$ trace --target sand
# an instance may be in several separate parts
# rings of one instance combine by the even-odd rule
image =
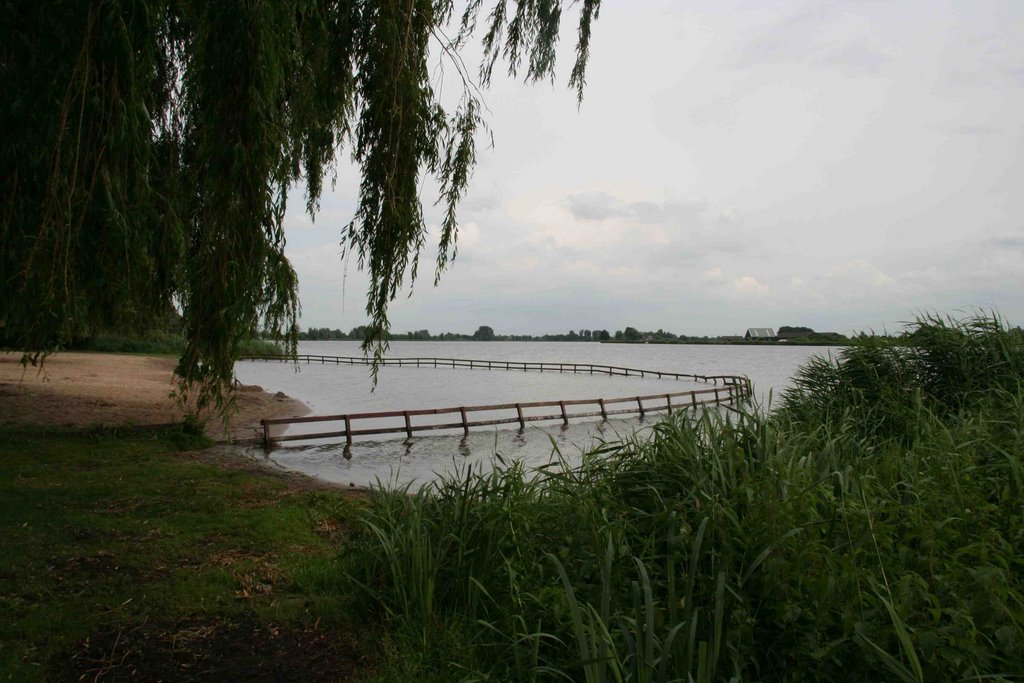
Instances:
[[[175,388],[173,377],[175,359],[140,355],[63,352],[48,357],[41,367],[21,366],[21,353],[0,353],[0,424],[11,424],[70,427],[162,425],[182,421],[185,412],[170,395]],[[310,412],[304,404],[283,394],[272,395],[255,386],[241,386],[237,392],[237,409],[226,432],[218,417],[206,415],[208,434],[215,439],[247,439],[261,436],[260,418],[298,416]]]

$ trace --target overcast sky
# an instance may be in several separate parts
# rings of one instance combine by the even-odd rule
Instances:
[[[413,295],[391,305],[392,329],[471,332],[484,323],[500,334],[634,327],[695,335],[739,334],[753,326],[807,325],[819,331],[894,330],[917,312],[996,308],[1015,325],[1024,322],[1024,6],[1022,0],[773,2],[605,0],[594,29],[587,88],[581,109],[566,86],[576,35],[564,31],[558,83],[528,86],[498,77],[485,95],[495,147],[480,146],[478,166],[460,213],[459,255],[436,289],[432,285],[433,250],[427,252]],[[289,255],[299,274],[303,325],[347,329],[365,323],[366,276],[341,258],[340,233],[355,208],[358,174],[342,163],[336,185],[313,224],[296,196],[285,222]],[[428,208],[435,193],[425,185]],[[565,26],[575,25],[575,8]]]

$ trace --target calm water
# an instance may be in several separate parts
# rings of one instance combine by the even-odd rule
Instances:
[[[272,362],[247,361],[236,363],[236,376],[244,384],[257,384],[271,392],[281,391],[306,403],[314,414],[324,414],[448,407],[467,405],[627,396],[684,391],[705,385],[666,379],[612,377],[596,375],[439,368],[381,368],[377,388],[373,391],[366,366],[309,365]],[[516,425],[473,429],[465,439],[461,432],[442,434],[420,433],[409,441],[402,435],[357,438],[348,454],[340,442],[303,442],[281,447],[260,455],[287,469],[300,471],[328,481],[366,485],[380,482],[396,485],[424,483],[440,474],[469,466],[488,469],[496,452],[506,459],[523,459],[530,468],[556,461],[555,447],[570,463],[602,440],[613,440],[650,429],[658,417],[574,422],[567,427],[557,423],[531,423],[521,433]],[[750,377],[762,402],[786,387],[795,370],[814,354],[828,353],[828,348],[775,346],[631,345],[587,343],[459,342],[393,342],[390,357],[432,357],[601,364],[698,374],[738,374]],[[359,342],[302,342],[299,353],[359,357]],[[338,428],[330,423],[316,427],[317,431]]]

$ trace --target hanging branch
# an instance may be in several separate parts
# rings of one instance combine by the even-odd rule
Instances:
[[[471,1],[458,21],[454,40],[444,37],[454,9],[451,0],[381,0],[215,3],[204,0],[91,0],[63,5],[60,13],[35,0],[16,0],[0,6],[0,128],[6,132],[0,151],[3,207],[0,211],[0,343],[33,352],[52,351],[101,330],[148,330],[181,312],[186,345],[177,369],[184,393],[228,412],[234,358],[246,337],[266,332],[296,351],[299,308],[296,274],[285,256],[284,216],[290,189],[303,180],[306,208],[313,217],[339,152],[347,148],[362,171],[354,219],[342,230],[342,244],[369,273],[367,353],[379,359],[386,350],[389,306],[405,282],[413,282],[427,234],[419,186],[427,174],[438,181],[443,214],[434,283],[457,253],[457,207],[469,183],[476,157],[476,138],[485,128],[479,92],[457,54],[480,20],[485,23],[480,81],[486,86],[499,59],[528,82],[553,77],[563,2],[556,0],[498,0],[486,13],[481,0]],[[463,96],[453,112],[442,107],[427,65],[432,49],[445,54],[462,80]],[[576,59],[569,82],[581,95],[598,0],[581,1]]]

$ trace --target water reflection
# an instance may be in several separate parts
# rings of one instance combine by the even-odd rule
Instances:
[[[570,465],[579,463],[582,454],[608,441],[626,438],[634,434],[645,435],[656,422],[648,418],[627,420],[591,421],[565,425],[560,423],[516,429],[500,429],[472,431],[467,435],[431,434],[412,438],[355,441],[350,447],[340,443],[289,443],[272,449],[265,455],[274,465],[308,474],[327,481],[364,486],[382,483],[390,486],[421,485],[443,473],[462,470],[471,464],[475,472],[491,471],[496,455],[507,461],[521,461],[527,470],[560,464],[563,460]]]

